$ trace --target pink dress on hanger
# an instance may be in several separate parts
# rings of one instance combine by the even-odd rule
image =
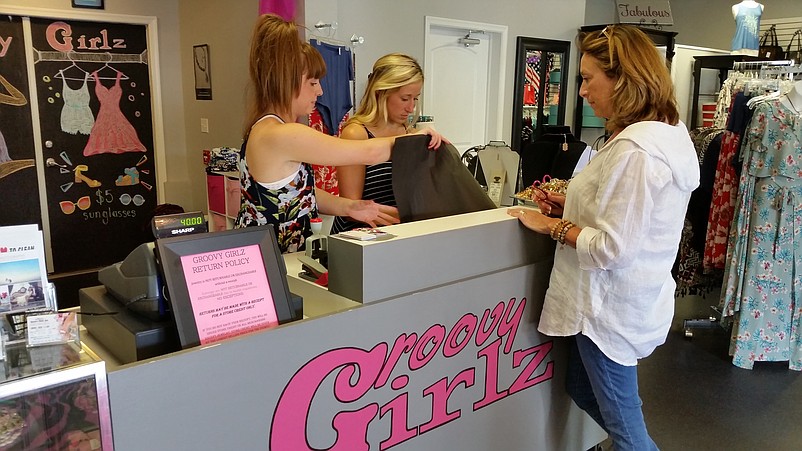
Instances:
[[[96,71],[91,74],[96,83],[95,92],[100,103],[100,109],[83,152],[83,156],[88,156],[105,153],[146,152],[146,148],[140,141],[134,128],[123,114],[119,105],[122,94],[122,89],[120,85],[121,72],[117,72],[115,84],[111,88],[107,88],[101,84]]]

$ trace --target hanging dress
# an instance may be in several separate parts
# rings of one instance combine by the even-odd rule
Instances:
[[[802,323],[802,235],[802,117],[796,116],[777,99],[758,105],[744,139],[743,155],[744,159],[734,221],[731,229],[722,294],[722,317],[732,317],[733,324],[730,352],[733,356],[733,365],[751,370],[755,361],[788,361],[790,370],[802,370]]]
[[[63,88],[62,93],[64,104],[61,114],[61,128],[63,132],[72,134],[74,135],[78,133],[86,135],[91,133],[95,120],[89,104],[90,100],[90,94],[87,86],[89,74],[85,73],[83,84],[79,89],[74,90],[68,86],[62,70],[59,71],[63,82]]]
[[[100,108],[83,153],[84,157],[104,153],[146,152],[145,146],[141,143],[134,128],[122,112],[120,108],[120,100],[122,96],[122,90],[120,83],[122,73],[118,71],[114,86],[107,88],[101,84],[96,71],[91,74],[96,83],[95,92],[100,103]]]

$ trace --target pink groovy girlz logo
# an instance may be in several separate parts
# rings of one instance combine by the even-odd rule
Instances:
[[[526,303],[525,297],[518,302],[513,297],[508,303],[500,302],[491,310],[484,310],[481,320],[472,313],[465,313],[449,331],[441,324],[433,324],[420,337],[415,333],[398,335],[391,348],[386,342],[379,343],[370,350],[355,348],[332,349],[312,359],[300,368],[285,387],[275,410],[271,426],[270,449],[277,451],[292,450],[369,451],[368,428],[375,419],[390,415],[390,435],[379,444],[379,450],[384,450],[460,418],[462,414],[461,409],[449,410],[451,396],[474,396],[473,411],[481,409],[506,397],[551,379],[553,375],[553,361],[545,361],[552,348],[552,342],[548,341],[526,349],[512,350]],[[409,426],[410,392],[404,391],[415,371],[421,369],[439,355],[449,358],[476,348],[476,363],[451,377],[445,374],[423,391],[417,402],[426,402],[425,409],[431,409],[430,421],[417,425]],[[331,424],[336,433],[336,441],[328,448],[312,448],[307,439],[307,423],[312,402],[321,402],[322,397],[333,397],[329,402],[340,402],[344,408],[332,416]],[[369,392],[386,386],[388,382],[394,394],[393,399],[383,405],[370,403],[354,410],[352,405]],[[517,376],[509,387],[499,387],[500,354],[512,355],[512,367],[504,372],[516,371]],[[324,380],[334,374],[333,393],[319,390]],[[477,371],[484,371],[484,385],[473,388],[477,379]],[[475,345],[466,350],[472,341]]]

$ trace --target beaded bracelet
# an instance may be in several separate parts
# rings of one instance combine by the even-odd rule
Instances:
[[[576,225],[569,221],[565,221],[567,222],[560,231],[560,233],[558,237],[558,242],[561,244],[565,244],[565,239],[567,235],[567,232]]]
[[[551,227],[550,232],[550,237],[561,244],[565,244],[565,238],[569,230],[577,225],[567,220],[562,219]]]
[[[565,221],[561,219],[561,220],[557,221],[550,229],[550,234],[549,234],[552,239],[556,241],[558,238],[558,231],[562,226]]]

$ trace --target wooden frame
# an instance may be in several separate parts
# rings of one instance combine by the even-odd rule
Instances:
[[[100,9],[104,9],[104,0],[71,0],[71,6],[74,8],[81,8]]]

